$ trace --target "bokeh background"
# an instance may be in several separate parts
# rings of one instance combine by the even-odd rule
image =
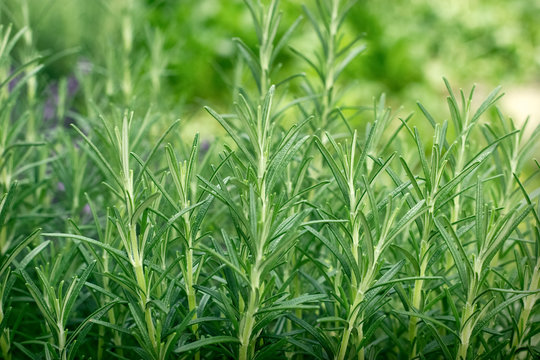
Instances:
[[[231,38],[239,37],[255,48],[256,38],[247,9],[241,0],[2,0],[0,4],[0,23],[6,25],[12,23],[15,31],[29,25],[31,38],[20,42],[16,53],[21,63],[32,55],[42,55],[46,64],[38,91],[45,93],[65,79],[77,78],[77,90],[96,102],[111,101],[142,110],[151,106],[170,116],[184,118],[187,133],[197,130],[208,136],[219,132],[218,126],[202,109],[203,105],[226,108],[232,101],[232,88],[246,72],[238,68],[237,52]],[[477,84],[478,102],[497,85],[502,85],[506,94],[500,104],[503,111],[520,122],[530,115],[533,124],[540,122],[540,0],[462,0],[444,1],[416,0],[407,1],[375,0],[360,0],[351,8],[344,32],[351,37],[364,33],[367,50],[352,62],[341,79],[346,103],[358,105],[370,104],[373,98],[385,92],[389,103],[396,112],[408,113],[416,110],[415,102],[419,100],[441,119],[447,118],[443,77],[447,77],[454,87],[469,90],[472,84]],[[314,32],[305,18],[292,37],[291,46],[309,54],[317,44]],[[283,31],[303,13],[302,5],[313,8],[316,0],[282,0],[280,5],[283,12]],[[280,58],[282,78],[306,70],[305,63],[286,48]],[[76,107],[83,96],[73,96],[71,107]],[[125,84],[124,68],[129,68],[129,84]],[[125,47],[126,41],[130,44],[126,55]]]

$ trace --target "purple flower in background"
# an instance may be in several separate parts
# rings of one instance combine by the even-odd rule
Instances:
[[[57,186],[57,190],[63,192],[65,191],[65,186],[63,182],[58,182]]]
[[[53,83],[48,86],[47,91],[48,95],[44,105],[43,114],[44,120],[47,121],[51,120],[55,118],[57,113],[59,102],[59,92],[58,83]],[[79,82],[75,76],[72,75],[68,77],[66,87],[66,97],[65,101],[67,103],[75,97],[79,88]],[[68,126],[72,121],[72,119],[65,118],[64,121],[64,125]]]
[[[203,140],[200,145],[200,156],[205,156],[208,151],[211,145],[209,140]]]
[[[69,106],[70,102],[74,99],[78,92],[80,87],[79,81],[75,74],[82,76],[88,75],[93,70],[93,65],[88,59],[83,58],[77,61],[75,72],[67,77],[66,82],[64,105]],[[58,112],[58,107],[60,104],[59,84],[57,81],[53,81],[46,87],[45,92],[46,97],[43,106],[43,117],[44,121],[50,121],[56,119]],[[17,87],[24,76],[24,72],[23,71],[8,82],[8,91],[11,92]],[[69,126],[74,120],[67,116],[63,119],[57,119],[63,121],[64,126]],[[12,76],[18,69],[14,67],[11,67],[9,76]],[[58,125],[54,123],[49,125],[52,128]]]
[[[70,97],[74,97],[76,94],[79,88],[79,82],[75,76],[72,75],[68,78],[67,83],[67,96]]]
[[[43,116],[46,121],[53,119],[55,116],[58,104],[58,86],[55,82],[49,86],[47,90],[48,94],[47,99],[44,105]]]
[[[91,215],[91,209],[88,203],[86,203],[82,210],[82,212],[83,214],[88,216]]]
[[[78,79],[74,76],[73,75],[68,78],[67,83],[67,98],[69,99],[73,99],[76,95],[79,89],[79,83]],[[71,123],[74,123],[74,119],[69,116],[66,116],[64,120],[63,125],[64,127],[69,128]]]
[[[14,77],[8,84],[8,91],[11,93],[15,88],[22,78],[23,76],[23,74],[21,73]],[[15,69],[13,66],[10,70],[10,74],[9,76],[13,75],[14,71],[15,73]]]

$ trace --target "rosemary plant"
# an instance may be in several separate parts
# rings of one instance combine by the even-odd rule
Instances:
[[[370,105],[343,103],[355,97],[343,96],[365,46],[346,16],[358,13],[358,2],[341,0],[307,2],[303,9],[293,2],[245,0],[243,9],[253,22],[254,35],[234,39],[219,51],[235,53],[235,88],[219,92],[223,98],[201,115],[179,105],[175,73],[177,63],[194,56],[198,48],[186,49],[174,34],[172,23],[160,28],[165,12],[183,18],[172,3],[131,0],[96,5],[112,17],[100,21],[110,34],[100,53],[77,61],[77,71],[56,76],[49,66],[71,52],[50,55],[37,49],[41,35],[32,15],[32,0],[0,6],[15,26],[0,26],[0,356],[4,359],[239,359],[243,360],[290,359],[348,360],[353,359],[534,359],[539,357],[540,244],[539,163],[534,161],[540,130],[505,117],[497,105],[502,94],[498,87],[476,106],[474,91],[455,91],[445,78],[447,115],[434,102],[418,103],[418,112],[400,118],[382,95]],[[279,7],[302,12],[315,40],[305,49],[295,41],[304,29],[303,19],[281,11]],[[205,26],[218,14],[195,1],[186,5]],[[190,135],[190,127],[206,120],[215,122],[211,130]]]
[[[13,295],[13,288],[16,282],[16,274],[20,273],[48,244],[47,242],[38,245],[35,240],[40,236],[39,208],[32,217],[29,213],[30,209],[26,201],[27,195],[44,185],[33,183],[30,174],[40,162],[49,162],[37,160],[35,156],[37,147],[45,145],[41,142],[32,141],[30,118],[33,111],[32,105],[21,94],[24,88],[42,67],[35,59],[19,67],[14,66],[12,52],[17,43],[27,32],[23,29],[12,35],[12,27],[0,27],[0,73],[2,77],[0,84],[0,242],[0,350],[3,359],[12,359],[13,339],[13,317],[18,317],[16,313],[12,317]],[[14,80],[28,68],[32,68],[14,84]],[[27,107],[26,111],[15,113],[23,106]],[[18,258],[21,253],[25,255],[22,259]],[[27,219],[22,218],[24,214],[28,214]]]
[[[339,102],[339,89],[336,85],[338,79],[349,63],[365,50],[365,45],[358,42],[363,38],[363,34],[355,37],[347,43],[343,44],[345,36],[343,28],[347,14],[356,1],[347,1],[343,3],[339,0],[325,1],[316,1],[317,16],[313,14],[310,9],[304,5],[304,11],[314,30],[320,45],[314,59],[293,48],[294,53],[303,59],[316,74],[316,84],[309,78],[305,79],[304,88],[308,96],[313,99],[315,120],[312,127],[320,131],[330,129],[338,120],[340,115]]]

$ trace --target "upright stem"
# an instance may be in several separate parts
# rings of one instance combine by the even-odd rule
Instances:
[[[514,335],[512,343],[512,351],[511,360],[515,359],[516,355],[516,351],[523,345],[522,340],[525,333],[527,329],[527,325],[533,307],[538,299],[540,299],[540,294],[532,294],[524,299],[524,305],[519,318],[518,323],[517,331]],[[536,291],[540,286],[540,258],[539,258],[533,271],[533,275],[529,287],[529,291]]]
[[[239,331],[240,339],[239,360],[246,360],[251,358],[253,349],[251,346],[252,341],[251,338],[252,333],[255,322],[255,315],[258,310],[258,302],[259,276],[258,269],[259,263],[257,262],[254,267],[252,273],[252,281],[247,310],[241,321]]]
[[[460,341],[456,358],[456,360],[463,360],[467,359],[467,355],[470,339],[472,332],[472,321],[468,321],[466,325],[462,329],[460,333]],[[463,319],[468,319],[471,315],[474,310],[474,306],[471,305],[467,302],[463,315]]]
[[[431,224],[432,212],[427,212],[424,218],[424,226],[420,248],[420,270],[418,276],[422,278],[425,276],[427,265],[427,259],[426,254],[428,250],[428,242],[431,229]],[[411,316],[409,323],[409,340],[411,347],[410,358],[412,359],[416,357],[417,341],[417,317]],[[421,278],[414,281],[414,287],[412,301],[412,306],[415,311],[420,311],[422,307],[422,293],[424,282]]]
[[[195,293],[193,285],[194,285],[193,272],[193,252],[190,248],[187,252],[186,257],[187,268],[186,270],[187,274],[186,281],[186,290],[188,298],[188,303],[189,311],[196,309],[196,300]],[[193,333],[197,334],[198,327],[196,323],[192,327]],[[196,319],[197,315],[193,314],[193,319]]]
[[[153,323],[151,309],[146,306],[147,301],[148,291],[141,258],[137,257],[134,262],[133,267],[135,272],[136,278],[137,283],[140,289],[139,292],[139,304],[145,315],[145,320],[149,337],[151,342],[154,349],[158,354],[158,344],[156,340],[156,334],[155,327]]]
[[[31,61],[35,55],[32,49],[33,45],[33,33],[30,24],[30,18],[28,0],[22,1],[23,23],[29,29],[24,32],[23,38],[26,46],[26,53],[24,62]],[[27,81],[27,90],[28,108],[32,110],[36,102],[37,82],[36,76],[34,73]],[[36,140],[36,117],[34,111],[28,111],[27,132],[27,140],[31,142]],[[35,69],[38,65],[32,65],[27,70],[29,73]]]
[[[129,122],[126,114],[123,120],[121,133],[117,131],[117,135],[119,143],[120,158],[122,169],[126,211],[129,222],[128,234],[129,238],[126,244],[130,257],[132,267],[135,274],[135,279],[138,287],[139,303],[140,308],[144,314],[148,336],[155,354],[160,355],[159,348],[161,344],[158,338],[156,340],[156,330],[153,322],[151,309],[147,304],[149,297],[149,291],[146,280],[143,263],[144,259],[144,243],[140,246],[137,231],[137,223],[138,219],[133,218],[135,210],[135,197],[133,179],[133,172],[130,168],[129,161]]]
[[[459,174],[463,169],[463,164],[464,160],[467,137],[465,134],[461,134],[460,148],[455,169],[455,175]],[[454,204],[451,214],[451,222],[454,223],[458,220],[460,209],[460,198],[459,194],[461,190],[461,182],[457,184],[456,192],[457,196],[455,196],[453,200]]]
[[[262,162],[260,160],[259,176],[260,188],[261,209],[259,222],[258,241],[253,267],[250,275],[251,284],[247,310],[240,323],[239,333],[240,339],[239,360],[246,360],[252,357],[250,350],[254,350],[251,346],[252,342],[251,338],[254,325],[255,325],[255,315],[258,310],[259,302],[260,273],[260,269],[263,258],[264,247],[266,242],[266,232],[264,228],[266,227],[266,213],[268,204],[268,200],[266,194],[266,184],[262,175],[265,172],[260,170],[266,167],[264,156],[261,156]]]
[[[475,312],[476,304],[473,304],[475,298],[477,294],[477,282],[480,277],[480,273],[475,273],[470,285],[468,293],[466,302],[464,307],[461,321],[460,340],[457,353],[456,360],[467,360],[467,354],[470,342],[470,338],[472,334],[474,323],[473,319],[471,318]]]
[[[335,359],[342,360],[345,358],[349,345],[352,330],[356,328],[356,324],[363,316],[359,309],[359,305],[363,301],[373,275],[376,262],[375,258],[368,271],[362,279],[356,279],[354,273],[351,278],[351,290],[354,296],[351,307],[349,309],[349,316],[347,320],[347,327],[344,331],[340,345],[338,355]],[[347,179],[349,202],[348,206],[349,214],[349,223],[352,235],[350,252],[351,251],[357,266],[361,267],[358,251],[360,246],[360,225],[358,219],[358,201],[355,184],[355,177],[356,173],[354,167],[355,161],[356,141],[357,133],[354,131],[348,162],[348,166],[345,171]],[[361,341],[363,334],[362,324],[357,328],[358,340]],[[359,359],[363,359],[364,355],[364,349],[360,348],[357,355]],[[337,1],[332,4],[337,8]]]
[[[360,360],[364,360],[365,358],[365,347],[363,346],[358,350],[357,359]],[[357,338],[358,342],[361,342],[363,339],[363,326],[361,325],[357,328],[358,335]],[[361,324],[363,323],[363,314],[360,314],[358,321]]]
[[[325,75],[323,95],[323,106],[321,116],[321,129],[325,129],[328,124],[328,120],[331,110],[332,112],[333,92],[335,79],[334,79],[336,43],[336,39],[338,27],[338,18],[339,0],[334,0],[332,3],[331,17],[329,26],[328,41],[328,51],[326,61]]]
[[[191,231],[191,224],[190,220],[189,213],[185,213],[183,217],[184,221],[186,239],[188,244],[188,248],[186,252],[186,267],[185,282],[186,292],[188,300],[188,310],[191,311],[196,310],[197,306],[196,296],[195,291],[194,285],[195,281],[193,275],[194,270],[193,263],[193,243]],[[192,331],[198,339],[198,324],[192,324]],[[184,198],[183,204],[184,208],[188,207],[189,205],[188,201]],[[195,311],[192,319],[196,319],[197,315]],[[201,354],[197,351],[196,355],[197,359]],[[185,186],[186,191],[187,193],[187,186]]]
[[[338,356],[337,355],[336,360],[344,360],[347,352],[351,334],[353,329],[355,328],[359,313],[359,304],[363,301],[364,297],[364,293],[360,290],[358,290],[355,297],[354,301],[350,308],[352,310],[350,315],[347,321],[347,327],[345,330],[340,344]]]
[[[255,339],[251,340],[253,328],[255,324],[255,315],[258,310],[259,304],[259,289],[261,282],[261,266],[263,262],[265,248],[268,236],[268,231],[270,228],[267,223],[267,214],[269,206],[269,199],[267,193],[267,186],[265,177],[267,166],[267,149],[268,141],[267,134],[269,125],[266,121],[271,117],[265,118],[265,114],[259,113],[257,131],[258,138],[257,165],[257,180],[258,184],[260,209],[258,214],[257,225],[256,253],[252,254],[254,263],[250,275],[250,291],[248,301],[248,307],[246,312],[242,317],[239,328],[239,339],[240,343],[239,354],[239,360],[246,360],[252,357],[253,346],[252,345]],[[261,81],[265,80],[266,78],[261,79]],[[259,112],[261,108],[259,105]]]
[[[121,347],[122,344],[120,332],[114,331],[112,340],[115,347],[115,351],[121,358],[123,355],[123,350]],[[103,273],[109,273],[109,254],[105,251],[102,256],[103,269]],[[109,321],[112,325],[117,323],[116,315],[114,309],[109,309],[108,314]],[[103,287],[107,290],[111,291],[109,284],[109,278],[104,276],[103,281]],[[103,350],[100,346],[98,349],[98,359],[102,359]],[[108,297],[103,294],[101,303],[104,304],[108,301]],[[104,327],[100,327],[100,331],[101,329]]]
[[[129,102],[132,94],[132,90],[131,67],[130,62],[133,40],[133,24],[132,20],[133,12],[133,5],[131,0],[127,0],[125,12],[122,17],[122,25],[121,29],[123,46],[122,59],[122,68],[123,76],[121,86],[125,101]]]
[[[67,352],[65,348],[66,340],[66,335],[65,330],[60,322],[58,322],[59,331],[58,332],[58,348],[61,355],[61,360],[66,360],[67,358]]]
[[[410,359],[416,358],[417,340],[417,320],[415,316],[411,316],[409,324],[409,341],[411,345]],[[424,281],[424,280],[419,279],[415,280],[414,287],[412,302],[413,308],[418,311],[420,311],[421,305],[421,297]],[[419,277],[425,277],[425,268],[427,264],[424,262],[422,262]]]
[[[374,277],[376,265],[378,261],[378,257],[375,257],[373,262],[364,277],[361,283],[357,287],[358,289],[355,294],[355,297],[350,307],[350,314],[347,320],[347,327],[345,330],[340,344],[338,356],[337,355],[336,360],[344,360],[349,346],[350,337],[353,329],[357,328],[358,340],[361,341],[363,337],[363,330],[362,328],[363,324],[361,324],[356,328],[359,319],[362,319],[363,315],[360,311],[360,305],[364,299],[366,291],[369,289]],[[364,349],[363,347],[358,350],[357,357],[362,360],[364,359]]]
[[[466,144],[467,144],[470,131],[469,126],[469,108],[470,104],[468,104],[465,112],[464,113],[464,123],[462,127],[461,132],[459,136],[460,142],[460,146],[455,169],[454,176],[455,176],[462,172],[464,164],[465,158]],[[456,187],[455,193],[456,195],[453,200],[453,206],[451,210],[451,223],[453,224],[457,222],[461,209],[461,197],[460,195],[463,183],[459,182]],[[451,254],[447,253],[446,258],[446,269],[450,268],[452,263],[452,259]]]

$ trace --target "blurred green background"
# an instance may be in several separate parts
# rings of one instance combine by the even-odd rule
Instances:
[[[30,27],[32,38],[20,44],[19,55],[22,63],[30,48],[49,60],[42,76],[41,91],[46,93],[48,85],[76,74],[87,96],[97,102],[111,101],[142,109],[150,105],[171,116],[189,119],[189,127],[210,134],[218,128],[201,109],[203,104],[225,109],[232,100],[232,87],[242,76],[236,67],[237,53],[231,38],[240,36],[249,46],[255,47],[256,38],[247,9],[241,0],[2,0],[0,7],[0,23],[13,23],[15,28]],[[419,100],[440,118],[447,118],[443,75],[457,88],[462,87],[468,91],[474,82],[478,87],[478,101],[497,85],[502,85],[506,95],[500,104],[504,111],[519,121],[531,114],[533,124],[540,122],[540,0],[455,0],[447,2],[423,0],[401,1],[379,0],[365,0],[356,2],[349,13],[345,31],[350,37],[365,32],[366,51],[353,61],[341,79],[346,104],[369,105],[373,97],[385,92],[391,106],[406,113],[416,110],[415,102]],[[313,30],[305,18],[292,37],[291,46],[309,54],[317,44]],[[302,4],[314,9],[315,0],[282,0],[280,6],[283,12],[283,31],[303,13]],[[287,48],[280,57],[283,68],[278,72],[277,79],[307,70],[305,64]]]

